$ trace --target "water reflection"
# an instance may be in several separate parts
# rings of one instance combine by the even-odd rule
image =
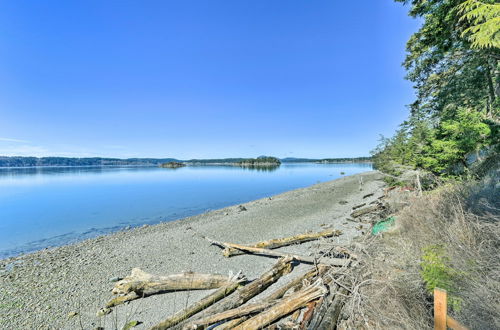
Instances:
[[[371,164],[364,163],[334,164],[284,163],[279,166],[188,166],[173,170],[156,167],[123,166],[119,167],[56,167],[0,168],[0,258],[79,240],[118,230],[125,227],[169,221],[232,205],[238,204],[341,177],[341,171],[348,175],[371,170]]]

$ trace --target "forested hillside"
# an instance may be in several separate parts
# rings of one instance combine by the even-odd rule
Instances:
[[[387,172],[395,172],[398,164],[424,169],[440,175],[462,175],[467,173],[472,160],[498,153],[500,99],[500,5],[493,0],[453,0],[449,1],[437,0],[395,0],[409,6],[409,15],[423,20],[421,28],[407,41],[407,54],[404,65],[407,70],[407,79],[414,83],[417,98],[410,106],[410,116],[390,138],[382,137],[380,145],[373,151],[375,167]]]

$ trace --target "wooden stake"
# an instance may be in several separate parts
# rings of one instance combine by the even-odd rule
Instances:
[[[434,290],[434,330],[447,330],[447,291],[436,287]]]

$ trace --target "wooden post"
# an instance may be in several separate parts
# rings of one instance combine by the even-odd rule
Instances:
[[[434,290],[434,330],[447,330],[447,291],[436,287]]]

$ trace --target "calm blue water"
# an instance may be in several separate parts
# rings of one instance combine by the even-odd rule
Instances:
[[[371,164],[282,164],[279,169],[272,171],[261,171],[225,166],[187,167],[176,169],[165,169],[150,167],[112,167],[98,168],[94,167],[38,168],[0,168],[0,258],[11,256],[44,248],[68,243],[129,227],[174,220],[211,210],[249,201],[341,177],[340,172],[350,175],[371,170]]]

